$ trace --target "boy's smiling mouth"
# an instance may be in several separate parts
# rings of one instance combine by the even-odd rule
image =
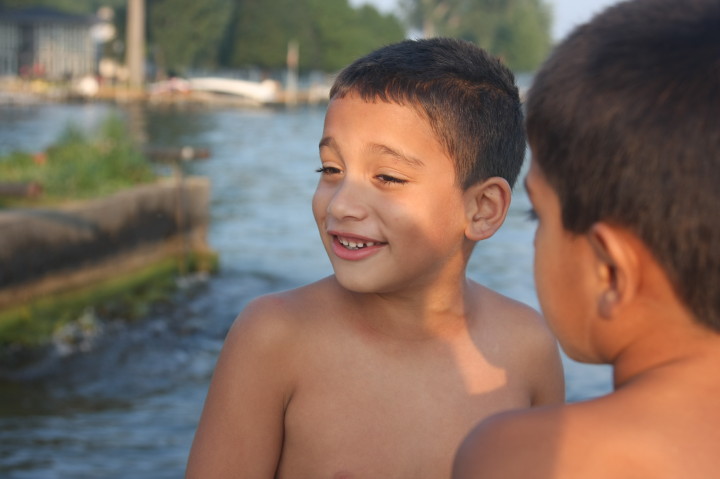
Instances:
[[[333,239],[334,249],[335,253],[344,259],[362,259],[387,243],[365,237],[350,236],[335,232],[330,232]]]
[[[336,236],[337,240],[341,244],[345,247],[351,250],[356,250],[372,246],[379,243],[371,241],[362,242],[358,240],[354,239],[347,239],[342,237]]]

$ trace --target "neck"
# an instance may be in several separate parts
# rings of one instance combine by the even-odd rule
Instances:
[[[468,293],[472,284],[464,278],[451,285],[447,284],[443,287],[424,288],[419,290],[385,293],[360,293],[346,292],[356,306],[357,315],[354,319],[360,326],[375,334],[388,338],[414,341],[444,338],[466,330],[469,313],[473,308],[473,295]]]
[[[620,389],[659,372],[677,368],[682,368],[699,360],[703,361],[712,356],[715,361],[720,360],[720,334],[696,322],[688,317],[684,318],[675,317],[675,323],[659,322],[652,328],[648,328],[647,334],[642,338],[626,346],[613,362],[614,366],[614,384],[616,389]]]

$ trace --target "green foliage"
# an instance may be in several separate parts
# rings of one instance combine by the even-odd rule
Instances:
[[[80,198],[87,198],[105,195],[136,184],[152,181],[155,177],[152,167],[141,153],[132,143],[122,121],[116,117],[110,117],[101,126],[96,138],[91,139],[73,125],[68,126],[55,144],[44,154],[32,154],[16,152],[0,159],[0,177],[6,182],[36,182],[43,186],[43,201],[50,202]]]
[[[217,254],[210,252],[206,253],[193,253],[185,257],[169,257],[150,264],[141,269],[119,275],[83,288],[52,294],[44,295],[21,305],[0,311],[0,362],[5,359],[2,353],[3,348],[10,345],[29,347],[41,346],[46,343],[66,325],[78,322],[89,308],[102,318],[120,318],[133,321],[146,315],[150,306],[169,298],[176,286],[175,277],[189,271],[217,271],[219,264]]]
[[[395,15],[384,15],[368,5],[355,9],[345,0],[145,0],[147,19],[148,56],[156,65],[160,72],[183,74],[194,68],[204,69],[257,67],[268,70],[285,69],[288,42],[297,41],[299,45],[301,70],[335,71],[360,56],[382,45],[398,41],[405,37],[404,27]],[[115,23],[118,41],[116,45],[105,45],[105,54],[122,59],[124,51],[115,48],[122,44],[125,37],[127,0],[0,0],[0,6],[21,7],[42,5],[73,13],[95,13],[100,5],[110,5],[116,8]]]
[[[300,47],[300,69],[305,70],[316,69],[326,71],[334,71],[344,66],[356,58],[384,44],[401,40],[404,36],[404,31],[398,19],[391,15],[382,15],[373,7],[366,6],[354,10],[346,0],[235,0],[233,16],[223,50],[223,63],[230,67],[256,66],[267,69],[279,69],[285,67],[288,42],[293,40],[298,42]]]
[[[375,8],[366,5],[357,10],[350,9],[346,1],[327,3],[323,0],[311,0],[311,7],[315,13],[315,20],[317,24],[317,41],[316,46],[320,54],[310,58],[310,65],[315,68],[327,71],[334,71],[340,69],[360,56],[364,55],[381,46],[402,40],[405,36],[402,27],[396,18],[391,15],[382,15]]]
[[[174,73],[183,73],[189,67],[213,68],[218,66],[218,60],[220,45],[232,8],[232,0],[208,0],[187,2],[187,0],[148,0],[147,7],[150,41],[155,62],[161,70]]]
[[[549,53],[551,46],[551,17],[549,8],[538,0],[526,0],[515,5],[495,39],[494,49],[496,53],[502,57],[517,71],[531,71],[536,69]]]
[[[400,0],[400,5],[406,20],[411,27],[421,30],[425,36],[447,36],[464,39],[472,42],[500,57],[515,71],[521,72],[535,70],[551,50],[551,10],[545,0]]]
[[[0,8],[27,8],[40,6],[53,8],[64,12],[78,14],[88,14],[95,13],[101,6],[109,6],[115,8],[126,6],[127,0],[0,0]]]
[[[263,68],[277,67],[284,64],[288,43],[292,38],[306,37],[309,33],[302,31],[307,12],[303,7],[303,0],[234,0],[234,6],[232,16],[224,45],[222,61],[224,65],[232,67],[241,67],[251,65]]]

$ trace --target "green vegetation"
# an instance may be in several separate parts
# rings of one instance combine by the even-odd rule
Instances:
[[[420,31],[425,36],[449,36],[468,40],[503,58],[509,66],[517,72],[534,70],[550,51],[552,13],[547,0],[399,0],[399,15],[381,13],[373,6],[365,5],[355,8],[346,0],[145,0],[147,24],[147,56],[160,73],[185,75],[194,69],[212,70],[257,67],[269,73],[285,69],[288,43],[293,40],[300,45],[300,70],[334,72],[360,56],[383,45],[405,39],[408,29],[412,32]],[[105,45],[105,54],[123,61],[127,0],[0,0],[0,7],[26,7],[42,5],[73,13],[93,14],[101,4],[115,8],[114,20],[118,40]]]
[[[147,6],[149,42],[154,52],[153,59],[159,70],[168,74],[180,74],[190,67],[211,69],[220,66],[219,58],[221,45],[229,18],[233,12],[233,2],[226,0],[187,1],[183,0],[157,0],[148,2]]]
[[[42,200],[43,204],[54,203],[70,199],[82,199],[107,195],[130,186],[153,181],[156,177],[153,168],[143,155],[132,143],[122,121],[116,117],[109,117],[100,127],[94,138],[84,134],[75,126],[68,126],[56,144],[43,153],[32,154],[21,152],[16,152],[0,159],[0,178],[5,182],[39,183],[43,189]],[[0,206],[20,205],[30,200],[0,198]]]
[[[256,67],[266,70],[280,70],[286,67],[288,43],[295,40],[300,46],[299,66],[301,70],[335,71],[356,58],[384,44],[401,40],[405,34],[403,26],[396,16],[380,14],[374,7],[351,8],[347,0],[208,0],[204,2],[189,0],[153,0],[148,3],[148,35],[156,63],[161,69],[182,74],[192,68],[235,68]]]
[[[0,311],[0,351],[9,345],[24,347],[36,347],[44,344],[65,326],[82,321],[85,312],[91,307],[99,318],[131,320],[140,318],[147,314],[150,305],[169,300],[175,288],[175,278],[184,270],[215,271],[219,265],[216,253],[209,252],[204,254],[192,254],[187,257],[165,259],[139,270],[95,284],[82,290],[46,295],[19,306]]]
[[[218,257],[213,251],[194,251],[166,257],[142,268],[79,288],[37,297],[17,306],[13,306],[0,310],[0,363],[18,351],[44,345],[68,326],[75,329],[88,327],[83,322],[88,310],[94,311],[92,317],[132,319],[144,316],[151,305],[168,299],[175,288],[175,277],[196,271],[212,272],[217,269]],[[153,168],[140,151],[133,145],[122,121],[116,117],[111,117],[101,124],[95,135],[87,136],[74,126],[68,126],[57,142],[45,152],[38,154],[14,153],[0,159],[0,177],[3,182],[38,182],[44,189],[41,199],[9,199],[0,197],[0,206],[46,205],[71,200],[92,198],[108,195],[135,185],[154,181],[156,177]]]
[[[360,56],[385,44],[403,40],[405,33],[400,21],[392,15],[382,15],[374,7],[366,6],[355,9],[351,8],[347,0],[245,0],[233,2],[233,13],[223,45],[222,65],[234,68],[251,65],[269,69],[285,67],[288,42],[297,40],[300,50],[300,70],[336,71]],[[164,0],[178,2],[183,0]]]
[[[423,36],[447,36],[464,39],[472,42],[500,57],[516,72],[526,72],[535,70],[550,51],[552,14],[549,4],[544,0],[400,0],[400,6],[409,25],[414,28],[423,32]]]
[[[0,8],[25,8],[39,6],[54,8],[65,12],[77,14],[90,14],[95,13],[101,6],[109,6],[115,8],[125,8],[128,0],[0,0]]]

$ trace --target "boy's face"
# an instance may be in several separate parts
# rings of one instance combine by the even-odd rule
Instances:
[[[464,269],[463,255],[465,220],[463,192],[456,182],[454,164],[432,130],[427,120],[411,107],[379,101],[372,104],[352,94],[340,99],[333,99],[328,108],[320,147],[321,175],[313,200],[313,211],[321,237],[339,282],[348,289],[359,292],[389,292],[426,283],[450,271],[447,267]]]
[[[574,359],[587,362],[594,362],[592,355],[592,338],[589,319],[595,315],[595,303],[591,293],[590,280],[592,276],[592,250],[584,235],[576,235],[564,229],[562,223],[560,201],[554,189],[550,186],[536,162],[532,161],[525,183],[528,194],[538,221],[534,242],[535,251],[534,270],[537,293],[543,313],[566,353]]]

